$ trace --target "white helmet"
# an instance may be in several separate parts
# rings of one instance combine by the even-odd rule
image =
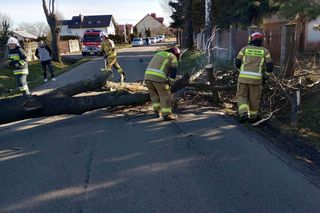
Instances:
[[[104,37],[108,38],[108,34],[107,33],[103,31],[103,32],[100,33],[100,37]]]
[[[17,44],[15,45],[20,46],[19,42],[16,38],[12,37],[10,37],[7,42],[7,45],[12,44]]]

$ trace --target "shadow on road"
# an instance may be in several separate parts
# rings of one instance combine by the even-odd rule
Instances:
[[[134,109],[123,114],[113,113],[111,114],[104,110],[87,113],[81,116],[63,116],[24,121],[19,124],[6,125],[4,130],[0,132],[0,166],[2,183],[0,197],[0,212],[25,212],[25,208],[33,212],[125,212],[145,212],[145,208],[150,212],[247,212],[265,206],[265,212],[285,209],[289,212],[299,209],[307,209],[311,212],[320,205],[316,190],[298,174],[290,169],[283,161],[262,144],[263,139],[253,133],[249,136],[233,122],[218,114],[207,110],[195,110],[181,114],[178,122],[160,122],[149,115]],[[10,154],[10,148],[19,148],[16,154]],[[300,196],[304,190],[308,194],[307,198]]]

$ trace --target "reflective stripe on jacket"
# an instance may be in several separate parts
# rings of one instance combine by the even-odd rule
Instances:
[[[252,46],[250,45],[245,47],[238,53],[237,59],[241,60],[242,64],[240,68],[240,72],[238,80],[239,83],[243,83],[259,85],[262,84],[262,78],[266,68],[266,63],[272,62],[271,56],[269,51],[266,48],[257,46]]]
[[[9,63],[11,66],[15,75],[22,74],[28,74],[28,65],[26,59],[27,61],[27,55],[25,51],[21,48],[19,47],[14,48],[16,49],[9,49]]]
[[[144,79],[156,82],[164,82],[169,80],[168,74],[169,75],[170,74],[170,70],[173,68],[177,69],[178,67],[178,61],[175,55],[169,52],[163,51],[158,51],[153,57],[147,69],[146,70]]]

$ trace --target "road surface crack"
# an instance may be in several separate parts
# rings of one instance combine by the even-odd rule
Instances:
[[[85,201],[87,193],[87,189],[90,183],[90,179],[92,170],[92,164],[94,157],[94,153],[96,142],[97,141],[93,141],[90,145],[88,152],[88,158],[85,169],[85,175],[84,187],[84,191],[82,197],[82,203],[80,211],[80,213],[84,213],[85,211]]]

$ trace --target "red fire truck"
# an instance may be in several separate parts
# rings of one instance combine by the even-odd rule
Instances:
[[[84,34],[82,41],[82,56],[84,56],[92,54],[101,54],[101,40],[100,36],[101,30],[97,30],[91,29],[92,30],[87,30]]]

